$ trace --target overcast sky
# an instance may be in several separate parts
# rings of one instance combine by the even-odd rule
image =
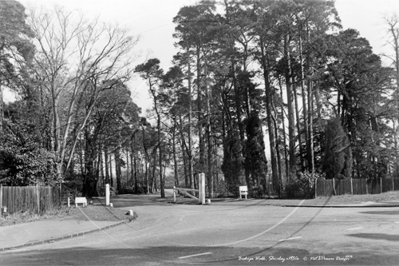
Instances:
[[[174,31],[174,25],[172,20],[182,6],[194,4],[196,0],[21,0],[19,1],[27,7],[31,5],[36,6],[51,6],[55,4],[71,9],[81,9],[85,14],[92,15],[99,15],[104,20],[112,22],[117,22],[131,28],[133,33],[141,36],[141,40],[137,48],[141,51],[142,57],[136,64],[142,63],[147,57],[155,57],[160,59],[162,67],[166,70],[170,67],[171,60],[176,51],[173,45],[174,41],[172,34]],[[386,41],[386,32],[384,28],[382,16],[395,12],[399,14],[399,0],[336,0],[336,6],[344,28],[352,28],[356,29],[360,32],[361,36],[367,38],[371,44],[376,54],[387,52]],[[137,78],[131,84],[136,94],[135,102],[138,104],[145,102],[147,88],[143,82]],[[146,104],[141,107],[150,107]]]

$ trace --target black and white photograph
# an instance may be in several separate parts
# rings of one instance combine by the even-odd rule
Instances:
[[[399,0],[0,0],[0,266],[127,265],[150,266],[195,265],[331,265],[399,265]]]

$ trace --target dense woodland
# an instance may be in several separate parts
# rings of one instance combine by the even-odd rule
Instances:
[[[162,69],[157,57],[140,62],[134,48],[139,39],[117,25],[105,24],[97,19],[86,19],[79,12],[60,9],[26,11],[16,0],[0,1],[0,97],[6,87],[18,96],[15,102],[5,104],[0,99],[0,184],[13,186],[48,185],[77,190],[88,197],[103,194],[103,184],[110,183],[118,193],[149,193],[159,190],[165,197],[165,186],[196,187],[198,173],[206,173],[208,196],[236,195],[238,185],[247,185],[252,196],[261,197],[267,195],[288,196],[301,191],[303,196],[311,194],[315,178],[365,178],[370,179],[398,177],[398,144],[399,18],[395,15],[384,18],[392,56],[375,55],[368,41],[354,29],[343,29],[333,0],[202,0],[195,5],[182,7],[174,18],[176,54],[169,69]],[[129,81],[133,77],[144,79],[153,102],[152,110],[144,115],[131,96]]]

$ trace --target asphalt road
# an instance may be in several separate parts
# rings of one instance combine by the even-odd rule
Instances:
[[[100,232],[58,242],[2,253],[0,260],[0,265],[399,265],[399,208],[297,208],[268,206],[264,201],[259,201],[252,205],[245,205],[230,203],[206,205],[185,205],[154,202],[154,196],[123,196],[113,201],[115,207],[134,210],[140,216],[135,222]]]

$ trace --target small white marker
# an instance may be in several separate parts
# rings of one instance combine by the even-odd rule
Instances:
[[[182,259],[194,257],[205,255],[209,255],[213,253],[209,252],[205,252],[207,253],[203,253],[191,255],[179,257],[179,259]]]
[[[299,237],[295,237],[284,239],[279,240],[279,242],[290,240],[292,240],[302,238],[301,236],[297,236]]]
[[[351,228],[346,230],[358,230],[364,228],[362,227],[358,227],[356,228]]]

